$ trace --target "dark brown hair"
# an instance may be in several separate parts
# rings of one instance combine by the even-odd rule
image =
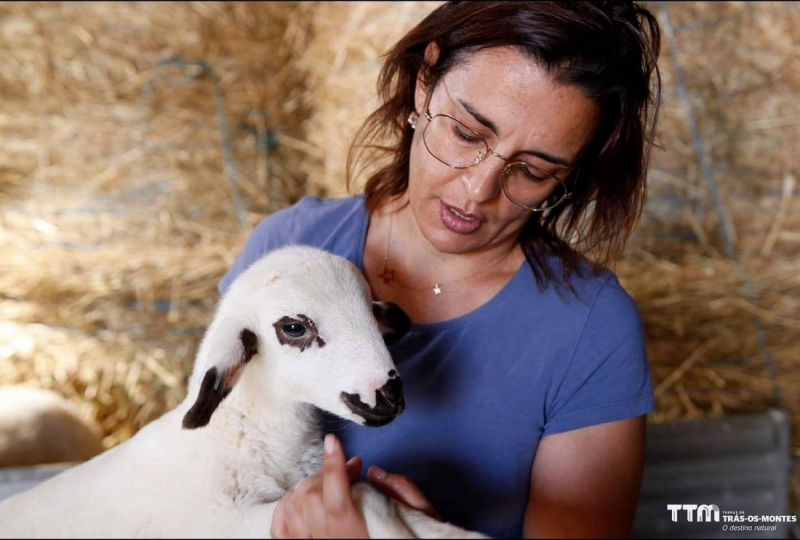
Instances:
[[[377,85],[381,105],[361,126],[350,148],[347,163],[348,189],[360,163],[360,172],[371,168],[364,188],[368,211],[372,212],[387,199],[404,193],[408,185],[410,147],[414,133],[406,120],[414,108],[414,93],[418,72],[427,87],[433,89],[443,76],[478,50],[509,45],[546,68],[556,82],[575,86],[598,104],[602,116],[596,132],[567,182],[574,196],[546,213],[533,213],[518,237],[540,289],[548,282],[570,286],[565,278],[574,273],[581,275],[587,267],[595,271],[613,262],[621,253],[642,211],[646,188],[646,170],[654,140],[661,86],[657,60],[660,48],[660,31],[656,19],[648,10],[630,1],[587,2],[455,1],[441,5],[404,36],[386,54]],[[440,51],[434,66],[427,65],[423,56],[427,45],[435,41]],[[547,254],[554,255],[562,262],[559,281],[546,261]]]

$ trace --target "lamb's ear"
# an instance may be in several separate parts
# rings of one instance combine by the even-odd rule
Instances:
[[[227,357],[232,354],[237,355],[239,359],[232,362],[225,358],[214,366],[207,370],[200,386],[196,401],[183,418],[182,426],[186,429],[195,429],[207,425],[216,409],[229,393],[238,380],[241,370],[252,358],[258,351],[258,339],[255,333],[248,329],[242,329],[239,334],[239,338],[232,345],[239,350],[223,352],[223,357]]]
[[[381,302],[373,301],[373,313],[377,320],[386,345],[390,345],[396,342],[406,334],[410,328],[411,324],[411,320],[401,308],[392,302]]]

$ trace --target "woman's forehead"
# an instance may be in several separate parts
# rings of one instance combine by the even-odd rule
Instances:
[[[534,61],[521,55],[517,50],[507,47],[498,47],[474,52],[465,57],[446,74],[444,79],[451,91],[456,89],[473,94],[500,94],[499,97],[522,100],[530,91],[531,84],[542,85],[549,85],[553,83],[549,75]]]
[[[509,137],[521,137],[520,144],[542,142],[558,146],[550,149],[556,153],[576,155],[593,134],[599,116],[595,102],[583,94],[577,87],[560,84],[541,65],[512,48],[504,47],[483,50],[473,53],[447,73],[441,83],[442,89],[454,103],[457,111],[472,124],[476,123],[474,118],[467,112],[462,104],[466,103],[496,125],[501,139]]]

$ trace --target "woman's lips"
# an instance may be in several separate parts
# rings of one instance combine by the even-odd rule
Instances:
[[[455,213],[451,207],[440,200],[440,218],[445,227],[454,232],[464,235],[472,234],[480,228],[482,224],[482,220],[478,218],[474,218],[470,220],[461,217]]]

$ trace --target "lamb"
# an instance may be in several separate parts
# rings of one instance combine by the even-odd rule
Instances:
[[[142,429],[132,439],[29,490],[0,503],[0,537],[264,537],[269,534],[272,515],[280,497],[321,466],[323,433],[316,408],[363,425],[377,427],[393,421],[404,409],[402,381],[385,344],[401,337],[411,322],[394,304],[373,303],[367,282],[350,261],[308,246],[290,246],[269,253],[241,274],[222,297],[198,350],[185,401]],[[372,537],[485,537],[432,519],[386,497],[364,482],[353,487]]]

